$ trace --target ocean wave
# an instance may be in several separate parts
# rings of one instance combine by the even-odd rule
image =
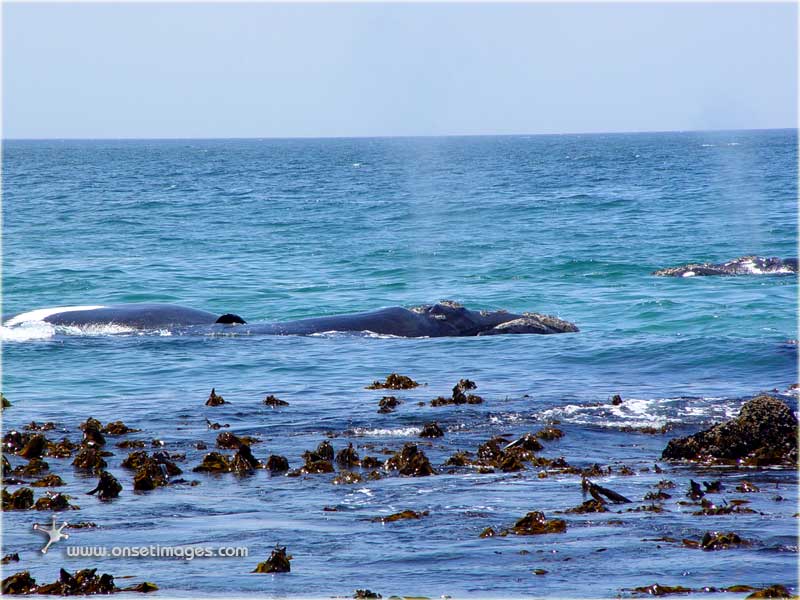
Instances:
[[[626,398],[620,405],[606,404],[570,404],[542,411],[537,415],[542,419],[556,419],[563,422],[581,425],[590,425],[608,428],[630,427],[634,428],[649,427],[659,428],[675,424],[695,423],[727,420],[736,416],[740,408],[740,403],[732,403],[723,398],[711,396],[707,397],[677,397],[646,399],[640,398]]]

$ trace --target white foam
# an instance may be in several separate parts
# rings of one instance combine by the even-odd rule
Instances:
[[[556,419],[575,424],[592,425],[603,427],[662,427],[671,423],[682,423],[689,421],[726,420],[734,417],[738,413],[739,407],[724,403],[721,398],[709,397],[691,399],[678,397],[679,398],[657,398],[653,399],[627,398],[619,405],[606,404],[592,405],[571,404],[543,411],[537,414],[540,419]]]
[[[41,339],[47,339],[53,337],[56,331],[55,327],[45,322],[38,321],[36,322],[28,322],[12,328],[4,326],[0,326],[0,341],[5,342],[20,342]]]
[[[406,437],[419,435],[421,429],[418,427],[403,427],[399,428],[376,428],[372,429],[366,428],[354,428],[352,431],[355,436],[389,436]]]
[[[100,305],[75,306],[57,307],[39,309],[20,314],[10,319],[5,323],[5,327],[13,327],[23,323],[34,322],[44,322],[46,318],[61,313],[90,310],[101,309],[107,307]]]

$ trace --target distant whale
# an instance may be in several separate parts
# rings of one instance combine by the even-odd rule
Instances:
[[[790,274],[798,272],[798,258],[788,258],[782,259],[774,257],[743,256],[721,264],[705,263],[694,263],[663,269],[652,273],[657,276],[684,277],[720,275],[725,276],[763,274]]]
[[[404,337],[431,337],[476,336],[508,334],[547,334],[577,332],[578,328],[572,323],[551,316],[534,313],[515,314],[504,311],[472,311],[453,301],[442,301],[435,304],[409,308],[393,307],[367,312],[303,319],[279,323],[247,323],[237,315],[229,313],[222,315],[172,304],[152,303],[123,304],[107,306],[85,306],[44,309],[20,314],[5,321],[4,326],[9,327],[32,321],[43,321],[52,325],[83,327],[110,325],[136,329],[157,330],[215,331],[225,327],[235,326],[235,332],[245,334],[304,335],[327,332],[367,332]]]

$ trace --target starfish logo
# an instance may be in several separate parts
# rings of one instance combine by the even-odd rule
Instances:
[[[50,538],[41,550],[42,554],[46,554],[51,545],[63,539],[68,539],[69,535],[61,532],[69,524],[65,521],[59,526],[56,525],[56,515],[52,514],[52,523],[49,525],[34,524],[33,529],[46,535]]]

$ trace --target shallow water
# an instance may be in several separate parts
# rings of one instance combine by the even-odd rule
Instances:
[[[99,527],[75,530],[44,557],[31,523],[49,521],[49,513],[5,512],[2,551],[21,553],[5,572],[27,569],[42,582],[56,580],[59,567],[87,568],[154,581],[165,595],[246,594],[333,596],[365,587],[387,595],[614,597],[623,589],[655,583],[693,587],[780,583],[797,588],[797,476],[795,470],[705,470],[659,461],[667,441],[729,417],[753,394],[797,382],[796,310],[797,278],[790,276],[673,279],[651,277],[653,269],[694,261],[722,261],[746,254],[796,256],[796,131],[395,139],[64,142],[7,142],[4,157],[4,315],[53,306],[162,301],[244,316],[249,321],[288,319],[455,298],[470,307],[553,313],[578,324],[580,334],[449,339],[396,339],[340,334],[304,337],[185,336],[100,329],[81,331],[37,325],[3,331],[3,390],[14,405],[3,413],[4,430],[50,419],[76,440],[77,426],[89,415],[143,429],[128,439],[163,439],[168,451],[187,452],[183,477],[201,483],[133,494],[132,474],[118,465],[127,452],[114,448],[108,466],[125,487],[119,499],[105,504],[86,494],[96,480],[73,471],[69,460],[47,459],[81,509],[60,514],[69,522],[92,521]],[[392,477],[356,485],[332,485],[332,474],[292,478],[259,472],[248,478],[191,473],[206,452],[193,448],[198,439],[214,445],[205,417],[264,440],[252,448],[259,459],[282,453],[298,468],[301,454],[330,435],[336,451],[352,441],[364,457],[417,440],[440,473],[428,478]],[[472,450],[493,435],[533,432],[555,418],[566,435],[540,452],[578,466],[611,465],[614,473],[597,481],[638,502],[665,477],[678,485],[662,513],[638,512],[556,516],[583,501],[579,475],[537,476],[541,469],[489,474],[440,467],[456,449]],[[151,545],[247,546],[248,559],[88,559],[65,557],[66,545]],[[698,518],[680,504],[690,479],[720,478],[727,484],[721,499],[747,498],[758,513]],[[478,538],[484,527],[507,528],[531,509],[568,520],[566,534]],[[707,553],[645,538],[699,538],[707,530],[732,530],[755,543],[748,548]],[[429,385],[397,394],[404,402],[393,415],[376,413],[382,392],[363,388],[394,370]],[[435,408],[416,404],[444,394],[463,376],[476,381],[484,405]],[[278,542],[294,556],[291,575],[251,574]],[[430,512],[421,520],[382,524],[368,519],[407,509]],[[436,420],[446,436],[427,442],[416,435],[423,423]],[[623,426],[672,426],[659,436],[620,431]],[[214,408],[203,406],[212,386],[232,404]],[[756,483],[763,491],[744,495],[732,491],[741,477]],[[278,411],[260,404],[268,392],[291,403]],[[618,408],[608,404],[613,393],[626,399]],[[624,464],[636,475],[618,474]]]

